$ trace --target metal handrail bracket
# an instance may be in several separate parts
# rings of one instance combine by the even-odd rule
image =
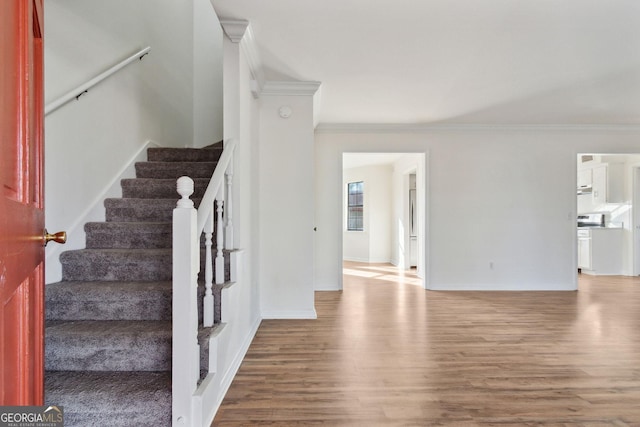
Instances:
[[[45,116],[51,113],[74,99],[78,100],[83,95],[88,92],[88,90],[126,66],[138,59],[140,60],[150,52],[151,48],[152,47],[149,46],[131,55],[93,78],[75,89],[67,93],[55,100],[49,103],[45,107]]]

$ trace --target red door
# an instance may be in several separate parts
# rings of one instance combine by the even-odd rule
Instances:
[[[43,81],[42,0],[0,0],[0,405],[42,405],[44,366],[43,354],[44,332],[43,219]]]

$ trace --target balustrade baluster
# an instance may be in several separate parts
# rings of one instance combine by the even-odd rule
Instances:
[[[213,210],[208,217],[205,226],[205,294],[203,302],[203,324],[205,327],[209,327],[213,326],[214,320],[214,300],[212,292],[213,274],[212,243],[212,239],[214,223],[213,218]]]
[[[226,183],[227,189],[226,193],[225,214],[226,223],[225,232],[225,248],[228,250],[232,250],[234,245],[233,236],[233,217],[232,213],[233,207],[233,202],[232,198],[233,190],[232,184],[233,176],[233,161],[231,161],[225,175],[226,179]]]
[[[223,284],[225,275],[225,266],[223,250],[224,246],[223,212],[224,202],[223,197],[224,187],[220,186],[216,202],[217,208],[216,210],[217,214],[217,226],[216,231],[217,251],[215,263],[215,284]]]

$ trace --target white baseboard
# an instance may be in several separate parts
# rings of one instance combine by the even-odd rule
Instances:
[[[342,290],[342,289],[341,285],[337,284],[333,285],[327,284],[326,285],[316,286],[313,291],[322,291],[320,292],[329,291],[338,291]]]
[[[367,258],[347,257],[343,257],[343,261],[357,262],[366,263],[389,263],[393,264],[389,258]]]
[[[566,283],[564,284],[552,284],[544,283],[536,284],[518,285],[517,283],[511,284],[490,284],[455,284],[451,285],[433,284],[429,287],[429,290],[438,291],[504,291],[508,292],[513,291],[573,291],[577,290],[575,284]]]
[[[317,314],[314,308],[310,310],[281,310],[283,311],[275,310],[267,310],[262,312],[262,318],[265,319],[317,319]]]
[[[369,259],[367,258],[352,257],[344,256],[343,259],[343,261],[355,262],[368,263],[369,263]]]
[[[390,258],[370,258],[369,261],[369,263],[377,263],[392,264]]]

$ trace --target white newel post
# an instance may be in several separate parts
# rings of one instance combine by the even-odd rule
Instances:
[[[224,192],[224,186],[221,184],[216,201],[216,211],[217,215],[216,219],[217,225],[216,233],[217,249],[215,264],[215,284],[223,284],[225,276],[225,266],[223,250],[224,248],[223,210],[224,204],[223,196]]]
[[[209,327],[213,326],[214,320],[214,300],[212,292],[213,276],[212,244],[212,239],[214,223],[213,218],[214,213],[211,211],[205,224],[205,294],[203,302],[203,327]]]
[[[172,426],[190,426],[192,421],[191,404],[191,397],[196,390],[199,373],[199,346],[197,340],[198,324],[197,311],[197,279],[200,247],[197,232],[197,213],[193,206],[193,202],[189,197],[194,193],[194,184],[192,179],[188,177],[182,177],[177,180],[177,192],[182,196],[173,212],[173,286],[172,321],[173,325],[172,362]]]
[[[225,231],[225,248],[228,250],[232,250],[234,246],[233,237],[233,201],[232,197],[233,191],[232,183],[233,179],[233,157],[225,173],[226,183],[225,215],[226,222]]]

